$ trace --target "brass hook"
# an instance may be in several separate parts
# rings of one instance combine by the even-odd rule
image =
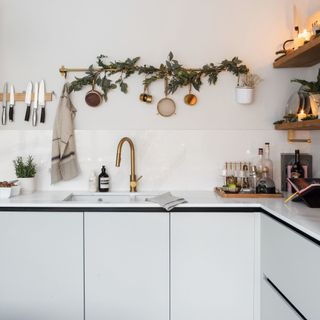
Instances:
[[[64,66],[60,66],[62,67],[59,69],[59,71],[62,77],[63,76],[66,80],[67,76],[67,72]]]

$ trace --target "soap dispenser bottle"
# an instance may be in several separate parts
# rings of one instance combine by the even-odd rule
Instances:
[[[98,181],[96,180],[98,180],[96,174],[94,170],[93,169],[89,178],[89,192],[97,192],[98,185]]]
[[[106,167],[104,166],[102,166],[101,172],[99,176],[98,182],[98,186],[99,192],[108,192],[109,190],[109,176],[106,171]]]

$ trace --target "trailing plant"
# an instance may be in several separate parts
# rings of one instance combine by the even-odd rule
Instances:
[[[307,92],[312,93],[320,93],[320,69],[319,69],[316,81],[308,81],[299,79],[295,79],[291,80],[291,82],[295,82],[300,84],[304,87],[302,89]]]
[[[127,93],[128,89],[128,85],[126,81],[129,77],[135,73],[140,75],[144,75],[143,85],[147,87],[154,82],[159,80],[168,79],[168,93],[173,93],[179,88],[186,86],[191,86],[198,91],[203,83],[201,78],[207,78],[209,85],[213,85],[217,82],[219,73],[225,71],[230,72],[237,77],[248,73],[249,69],[236,56],[231,60],[224,60],[218,65],[211,63],[205,65],[201,68],[197,69],[187,69],[175,59],[173,53],[170,52],[166,61],[158,67],[147,65],[140,66],[136,64],[140,58],[136,57],[132,59],[128,58],[124,61],[107,62],[107,56],[101,54],[97,58],[97,68],[91,65],[83,78],[77,77],[71,83],[69,87],[69,92],[75,91],[79,91],[85,86],[91,85],[94,83],[102,89],[106,100],[109,92],[119,87],[123,93]],[[115,79],[116,74],[118,77]]]
[[[238,86],[241,87],[251,88],[255,88],[262,80],[257,74],[253,74],[249,72],[245,74],[242,74],[239,78],[239,82],[240,82]]]
[[[15,160],[13,161],[17,178],[33,178],[36,174],[36,165],[32,156],[28,156],[27,160],[25,162],[21,156],[20,156]]]

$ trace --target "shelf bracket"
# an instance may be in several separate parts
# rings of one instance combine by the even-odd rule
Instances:
[[[288,142],[291,143],[312,143],[312,140],[310,138],[306,139],[299,139],[295,138],[295,131],[293,130],[288,130]]]

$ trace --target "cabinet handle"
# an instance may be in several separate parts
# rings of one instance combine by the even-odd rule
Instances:
[[[291,307],[303,320],[308,320],[300,311],[281,291],[280,290],[271,280],[264,275],[264,280],[268,282],[269,285],[284,299]]]

